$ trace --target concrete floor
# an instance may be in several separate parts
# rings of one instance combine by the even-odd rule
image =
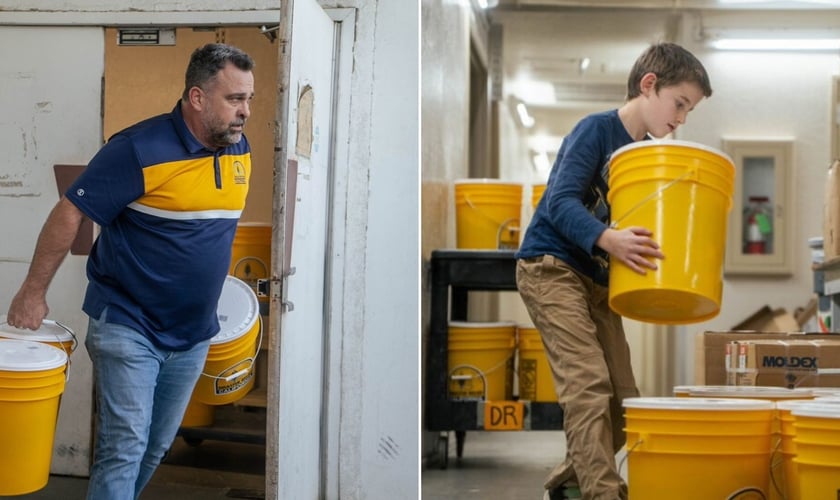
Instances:
[[[565,457],[565,434],[561,431],[534,431],[490,432],[475,431],[466,433],[462,459],[456,458],[454,431],[449,438],[449,464],[443,471],[439,461],[432,459],[425,461],[421,476],[422,500],[542,500],[544,491],[543,484],[547,475]],[[622,452],[617,459],[621,462]]]

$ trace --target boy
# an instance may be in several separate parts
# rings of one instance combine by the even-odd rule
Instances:
[[[583,499],[627,499],[627,487],[616,468],[615,455],[625,443],[622,400],[639,395],[632,370],[621,318],[608,307],[608,273],[610,259],[616,259],[642,275],[658,268],[653,260],[665,258],[649,229],[641,227],[610,228],[610,209],[607,200],[609,155],[628,143],[671,134],[702,99],[712,94],[709,78],[702,64],[684,48],[670,42],[651,45],[636,61],[628,78],[628,98],[620,108],[587,116],[579,122],[563,141],[542,196],[517,255],[517,287],[535,326],[539,329],[552,371],[559,402],[564,411],[564,428],[567,440],[566,460],[552,471],[545,484],[545,500],[565,499],[579,486]]]

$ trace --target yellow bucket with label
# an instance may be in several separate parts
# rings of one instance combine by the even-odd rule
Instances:
[[[523,187],[521,183],[507,182],[495,179],[464,179],[455,181],[454,190],[456,217],[456,233],[457,249],[516,249],[519,245]]]
[[[248,284],[232,276],[227,276],[219,300],[217,312],[221,329],[219,333],[212,338],[204,368],[193,392],[193,397],[196,401],[209,405],[222,405],[237,401],[246,395],[254,385],[254,365],[261,343],[262,325],[257,297]]]
[[[450,322],[448,332],[448,348],[449,398],[457,400],[510,400],[512,396],[512,381],[515,346],[515,324],[511,322]]]
[[[678,397],[651,398],[628,398],[624,400],[627,440],[627,480],[629,488],[629,498],[656,500],[763,499],[767,498],[771,448],[771,427],[774,416],[773,402],[747,399],[723,399]]]
[[[663,324],[688,324],[712,319],[719,313],[722,294],[722,276],[728,217],[732,202],[735,171],[734,163],[727,155],[704,145],[683,141],[656,140],[633,143],[614,152],[610,160],[608,201],[611,207],[612,225],[618,229],[639,226],[649,229],[665,256],[664,260],[655,260],[658,270],[647,270],[646,275],[640,275],[616,259],[611,260],[610,270],[609,305],[620,315],[640,321]]]
[[[518,327],[518,349],[519,357],[518,362],[519,399],[540,402],[556,402],[558,398],[555,392],[551,370],[539,331],[532,327]]]
[[[44,487],[48,481],[60,400],[65,387],[68,356],[62,349],[42,343],[20,340],[0,339],[0,444],[0,495],[20,495],[36,491]]]
[[[547,185],[545,182],[541,184],[533,184],[532,187],[531,201],[532,203],[532,210],[535,211],[537,206],[543,195]]]

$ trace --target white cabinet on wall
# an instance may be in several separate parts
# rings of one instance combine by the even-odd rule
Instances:
[[[733,203],[730,215],[724,272],[728,275],[746,274],[751,275],[790,275],[792,271],[792,250],[789,245],[793,228],[788,225],[793,219],[792,187],[791,183],[793,171],[793,139],[723,139],[723,150],[733,158],[736,169]]]

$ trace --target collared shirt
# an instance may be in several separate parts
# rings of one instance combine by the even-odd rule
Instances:
[[[92,317],[98,317],[108,307],[108,321],[135,328],[163,348],[182,350],[216,335],[220,329],[216,311],[221,290],[230,265],[232,243],[238,221],[245,204],[251,168],[250,146],[244,136],[239,143],[215,151],[205,148],[188,130],[178,103],[172,112],[147,119],[115,134],[95,156],[65,194],[70,201],[102,228],[87,262],[88,286],[82,309]]]

